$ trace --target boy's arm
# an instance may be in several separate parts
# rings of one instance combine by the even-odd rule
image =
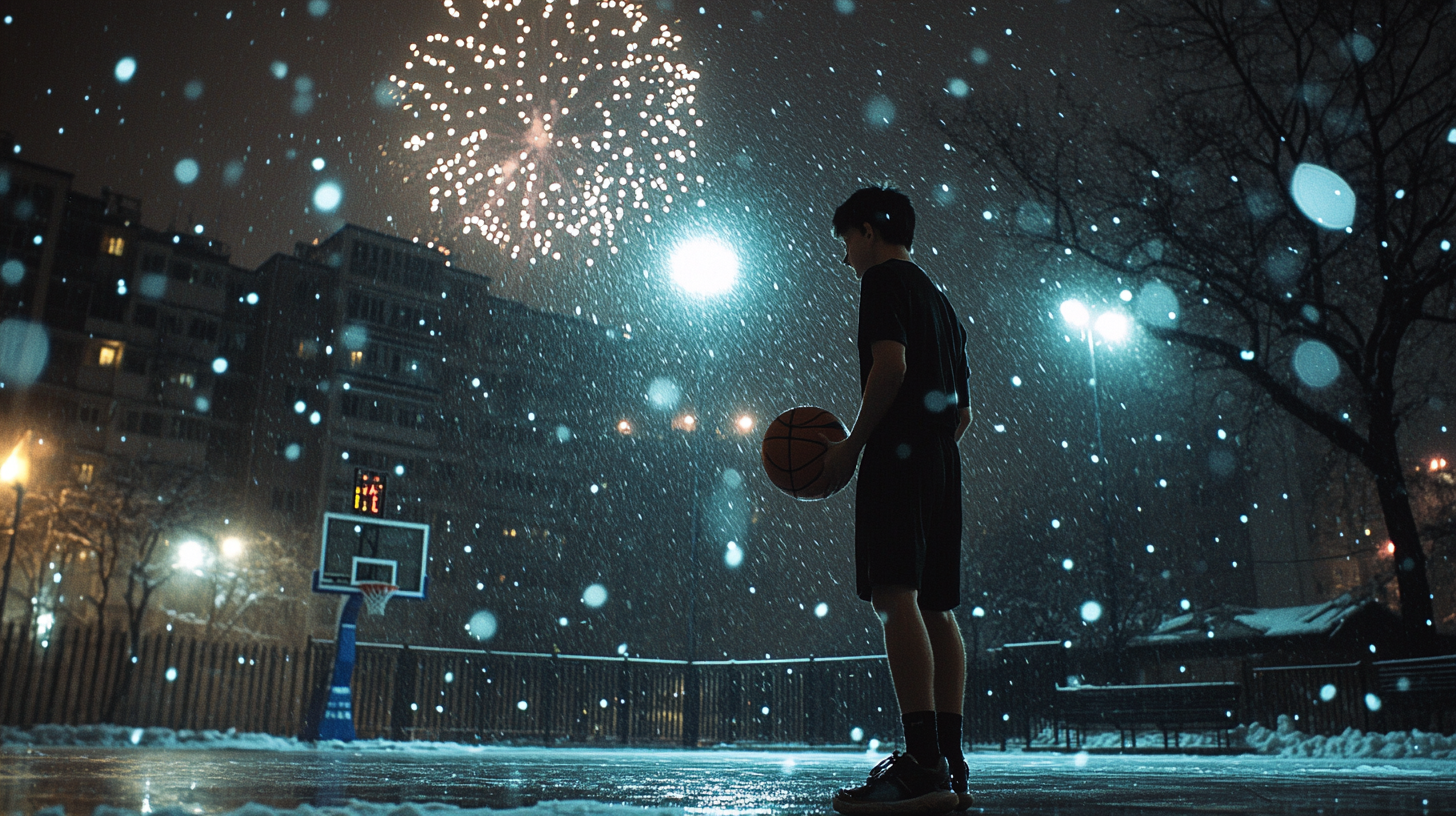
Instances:
[[[824,456],[824,472],[820,478],[826,495],[842,488],[853,476],[859,456],[871,434],[889,411],[904,379],[906,369],[905,346],[897,341],[881,340],[872,345],[873,362],[867,378],[859,412],[850,435],[844,442],[829,443]]]
[[[961,407],[959,411],[958,423],[954,435],[955,442],[958,443],[960,439],[968,428],[971,421],[971,409],[968,407]]]
[[[871,434],[888,412],[894,401],[906,373],[906,347],[901,343],[890,340],[880,340],[872,344],[873,363],[867,379],[859,412],[847,442],[856,455],[862,450]]]

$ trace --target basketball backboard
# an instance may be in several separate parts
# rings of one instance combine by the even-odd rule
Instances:
[[[424,598],[426,593],[429,525],[326,512],[323,519],[322,542],[319,565],[314,575],[314,591],[347,594],[359,593],[358,585],[362,583],[383,583],[399,586],[395,597]]]

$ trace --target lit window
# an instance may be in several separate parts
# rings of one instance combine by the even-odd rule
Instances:
[[[104,367],[113,367],[118,364],[121,356],[121,347],[118,345],[104,345],[99,348],[97,360],[98,365]]]
[[[90,484],[94,478],[95,466],[93,463],[82,463],[78,465],[78,481],[82,484]]]
[[[364,351],[360,350],[351,351],[349,355],[349,360],[351,367],[357,367],[363,363],[364,359]]]
[[[120,236],[107,236],[105,239],[105,250],[106,254],[118,257],[123,256],[125,251],[125,239]]]

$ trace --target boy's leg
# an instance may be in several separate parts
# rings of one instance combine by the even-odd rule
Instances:
[[[902,586],[876,586],[872,591],[872,602],[883,623],[886,652],[905,731],[907,751],[921,764],[932,765],[941,759],[935,724],[935,703],[934,690],[935,668],[931,640],[917,603],[917,590]]]
[[[933,667],[933,689],[936,712],[962,714],[966,681],[966,658],[964,642],[952,611],[939,612],[923,612],[922,617],[932,651]]]
[[[962,757],[961,742],[961,727],[966,679],[966,659],[964,643],[956,619],[951,611],[922,613],[932,650],[934,671],[933,682],[939,746],[942,754],[953,762]]]

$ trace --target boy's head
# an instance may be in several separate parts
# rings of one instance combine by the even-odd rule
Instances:
[[[832,220],[835,237],[842,237],[852,232],[859,232],[865,224],[869,224],[878,237],[888,244],[902,246],[908,251],[912,247],[915,224],[915,213],[908,197],[893,187],[869,187],[855,191],[835,212]]]

